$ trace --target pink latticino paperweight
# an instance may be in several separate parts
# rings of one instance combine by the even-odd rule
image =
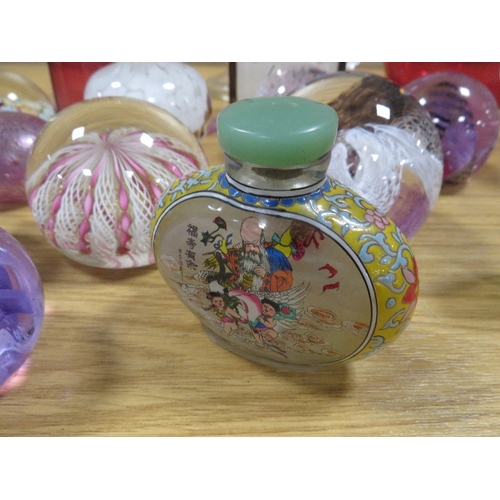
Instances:
[[[68,257],[88,266],[108,268],[124,268],[144,266],[154,263],[149,238],[150,221],[157,200],[173,181],[206,165],[206,158],[196,138],[189,129],[171,114],[157,106],[131,98],[106,97],[83,101],[64,109],[49,123],[37,140],[28,163],[26,188],[29,204],[36,222],[48,241]]]

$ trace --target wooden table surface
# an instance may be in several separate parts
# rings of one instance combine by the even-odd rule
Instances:
[[[308,374],[283,373],[250,362],[222,349],[206,336],[197,320],[170,291],[155,267],[121,270],[105,270],[83,266],[64,257],[46,241],[35,224],[28,206],[0,213],[0,226],[17,238],[31,256],[40,273],[44,286],[47,311],[39,340],[30,359],[26,380],[0,398],[0,435],[5,436],[318,436],[499,436],[500,427],[500,145],[479,172],[460,191],[442,193],[428,221],[410,242],[419,264],[421,284],[418,306],[410,326],[394,344],[375,356],[323,372]],[[3,64],[0,68],[12,69],[29,77],[48,93],[53,92],[45,63]],[[202,145],[211,165],[223,162],[215,134],[202,139]],[[217,76],[224,68],[219,64],[196,64],[205,77]],[[214,100],[215,115],[226,103]]]

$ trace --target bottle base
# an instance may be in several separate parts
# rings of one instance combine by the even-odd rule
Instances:
[[[280,371],[293,372],[299,372],[303,373],[324,371],[338,363],[315,365],[304,365],[285,363],[267,359],[261,356],[255,355],[234,346],[205,326],[201,325],[208,337],[220,346],[234,354],[261,365],[270,367]]]

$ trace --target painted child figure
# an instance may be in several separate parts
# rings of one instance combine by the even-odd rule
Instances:
[[[252,328],[257,346],[264,347],[266,341],[271,343],[278,337],[278,333],[276,330],[279,321],[286,319],[295,319],[295,311],[291,308],[284,304],[281,305],[265,297],[261,302],[261,313],[254,321],[250,321],[249,324]]]
[[[229,305],[225,295],[223,295],[219,292],[210,292],[206,297],[211,301],[211,305],[206,309],[214,312],[216,316],[220,319],[221,324],[225,333],[230,335],[238,329],[238,322],[247,323],[247,320],[240,315],[235,308]]]

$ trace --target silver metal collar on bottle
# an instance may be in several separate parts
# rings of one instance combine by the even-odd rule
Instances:
[[[228,181],[232,186],[241,191],[261,196],[280,197],[300,196],[312,192],[321,187],[326,178],[326,174],[330,161],[331,153],[330,151],[317,160],[307,164],[288,167],[278,167],[266,166],[238,161],[224,153],[225,164]]]

